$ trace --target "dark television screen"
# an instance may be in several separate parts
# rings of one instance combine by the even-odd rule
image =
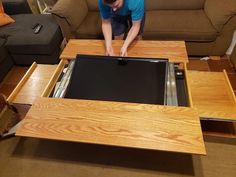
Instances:
[[[75,62],[70,81],[64,98],[80,99],[97,100],[109,101],[130,102],[136,103],[159,104],[163,105],[165,98],[166,76],[167,60],[132,58],[109,57],[101,56],[78,55]]]

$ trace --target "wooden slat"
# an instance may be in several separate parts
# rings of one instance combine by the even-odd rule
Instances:
[[[208,72],[192,71],[188,71],[190,91],[191,91],[193,103],[193,106],[196,107],[199,113],[200,117],[206,119],[225,120],[232,121],[236,121],[236,108],[235,97],[231,91],[229,83],[226,78],[225,74],[222,72]]]
[[[187,65],[185,64],[184,64],[185,78],[187,89],[188,99],[189,103],[189,107],[193,108],[191,107],[193,107],[192,95],[191,91],[189,87],[189,81],[190,83],[187,69]]]
[[[236,99],[233,88],[232,87],[229,79],[226,71],[227,70],[223,70],[224,76],[225,76],[226,84],[228,85],[227,89],[228,88],[229,93],[231,93],[232,100],[233,100],[236,105]]]
[[[188,58],[186,48],[184,41],[146,41],[140,40],[132,43],[128,50],[128,56],[131,57],[157,58],[167,58],[172,62],[184,62],[184,63],[188,62]],[[102,40],[83,40],[73,39],[68,42],[68,43],[61,55],[60,58],[70,59],[74,59],[75,58],[77,54],[100,55],[105,55],[105,48],[104,41]],[[119,55],[120,48],[121,48],[124,41],[120,40],[114,40],[113,43],[113,47],[115,54],[115,55]]]
[[[59,77],[63,70],[66,63],[66,61],[65,60],[61,60],[59,64],[53,74],[50,80],[44,90],[41,96],[42,97],[48,97],[52,91]]]
[[[113,102],[67,99],[45,98],[38,98],[33,105],[23,121],[21,127],[17,130],[16,135],[21,136],[43,138],[49,139],[71,141],[117,146],[139,148],[148,149],[179,152],[198,154],[206,154],[200,125],[199,118],[195,110],[190,108],[185,108],[142,104]]]
[[[23,85],[19,92],[17,94],[11,102],[15,103],[28,104],[32,104],[37,97],[40,97],[49,81],[57,67],[57,65],[48,65],[38,64],[35,70]]]

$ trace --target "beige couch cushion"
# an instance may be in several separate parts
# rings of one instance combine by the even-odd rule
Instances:
[[[98,4],[98,0],[86,0],[87,2],[88,7],[90,11],[99,11]]]
[[[215,40],[218,35],[216,29],[212,25],[206,16],[203,10],[188,10],[190,11],[182,10],[165,10],[161,11],[150,11],[146,12],[146,19],[144,31],[144,38],[149,39],[161,39],[165,40],[169,39],[174,40],[197,41],[211,41]]]
[[[102,38],[103,36],[101,26],[101,19],[100,14],[101,13],[92,11],[90,12],[89,12],[85,19],[82,23],[77,30],[75,35],[76,35],[77,38]]]
[[[206,0],[204,8],[205,12],[210,19],[212,23],[218,31],[220,31],[225,23],[234,15],[236,14],[236,0]]]
[[[145,0],[146,10],[190,10],[203,9],[205,0]]]
[[[203,9],[205,1],[206,0],[145,0],[146,11],[147,10],[175,10],[180,9],[184,10],[198,9]],[[89,10],[93,11],[97,11],[99,10],[98,5],[98,0],[86,0]]]
[[[78,26],[79,26],[86,16],[88,12],[88,9],[87,4],[85,0],[59,0],[54,6],[52,10],[52,13],[60,17],[66,18],[67,21],[71,27],[71,30],[74,31],[76,30]],[[79,8],[79,13],[78,11]]]

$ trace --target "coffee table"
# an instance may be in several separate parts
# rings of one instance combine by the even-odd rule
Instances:
[[[195,82],[193,78],[198,79],[198,73],[187,71],[185,63],[188,62],[187,54],[184,42],[142,41],[134,43],[128,51],[129,56],[136,56],[141,57],[146,55],[151,58],[168,58],[184,67],[188,86],[189,102],[189,107],[182,107],[129,103],[102,101],[80,100],[76,100],[52,98],[47,98],[50,94],[55,84],[56,79],[63,68],[66,60],[72,60],[77,53],[88,54],[104,54],[104,46],[103,41],[97,40],[70,40],[61,56],[61,62],[44,90],[42,90],[39,97],[33,101],[33,105],[15,134],[19,136],[43,138],[49,139],[78,142],[137,148],[168,151],[196,154],[206,154],[201,130],[199,117],[203,118],[211,118],[223,120],[236,120],[236,114],[235,109],[228,111],[226,115],[223,110],[211,111],[216,106],[230,104],[233,109],[236,105],[235,97],[232,94],[232,89],[224,73],[211,74],[206,73],[212,77],[205,77],[201,78],[200,82]],[[223,101],[219,101],[214,104],[212,109],[209,109],[210,104],[204,107],[204,99],[199,100],[199,94],[204,98],[206,88],[200,84],[216,80],[212,86],[218,93],[224,97]],[[123,41],[114,41],[115,52],[117,53]],[[207,98],[215,100],[214,94]],[[161,50],[166,51],[165,54],[161,54]],[[195,99],[200,101],[195,104]],[[209,104],[212,100],[206,100]],[[204,112],[204,117],[200,113]],[[207,111],[198,111],[204,109]],[[12,102],[15,102],[13,97]]]

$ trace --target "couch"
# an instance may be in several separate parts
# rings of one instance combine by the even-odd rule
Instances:
[[[0,37],[4,38],[6,39],[5,46],[11,56],[13,60],[15,65],[31,65],[34,61],[41,64],[54,64],[59,62],[60,48],[61,43],[63,39],[60,28],[56,22],[52,15],[48,15],[34,14],[30,13],[30,8],[26,0],[3,0],[3,4],[4,8],[8,14],[11,14],[11,16],[15,21],[14,23],[0,27]],[[43,25],[43,27],[39,33],[35,34],[33,28],[37,23]],[[16,12],[15,15],[13,11],[14,8]],[[7,10],[11,10],[9,13]]]
[[[14,64],[13,60],[7,49],[5,45],[6,45],[7,40],[7,36],[3,35],[5,36],[0,36],[0,82],[1,82],[12,67]],[[4,11],[9,15],[13,14],[26,13],[31,13],[31,12],[26,0],[3,0],[2,2],[4,7]],[[5,27],[0,27],[0,30],[4,28]]]
[[[234,30],[236,29],[236,0],[145,0],[146,10],[146,19],[143,37],[144,40],[182,40],[186,41],[187,50],[189,55],[194,56],[213,56],[215,55],[220,56],[224,55],[230,44]],[[52,12],[62,29],[64,35],[67,39],[74,38],[102,38],[101,24],[101,20],[97,3],[97,0],[58,0],[52,10]]]

